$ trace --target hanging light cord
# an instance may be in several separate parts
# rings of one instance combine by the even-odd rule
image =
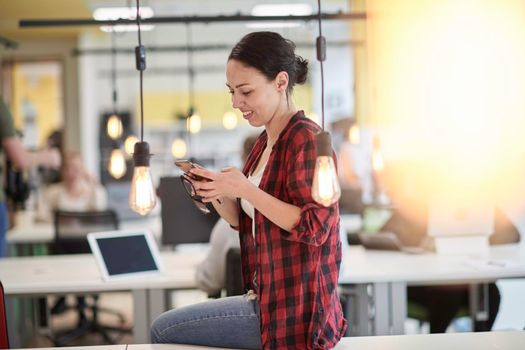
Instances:
[[[112,75],[111,73],[112,81],[112,91],[113,113],[117,115],[117,100],[116,73],[116,38],[115,29],[113,26],[111,33],[111,43],[112,51],[111,49],[112,57],[112,62],[111,60],[112,68]]]
[[[318,20],[319,36],[316,43],[317,47],[317,58],[320,62],[321,82],[321,108],[322,122],[322,126],[323,132],[325,128],[324,97],[324,75],[323,62],[326,57],[326,44],[325,39],[322,35],[321,16],[321,0],[318,0]]]
[[[141,129],[140,141],[143,142],[144,116],[143,117],[144,112],[143,105],[143,69],[139,69],[140,77],[140,99],[141,119],[140,123],[141,127]],[[138,40],[139,48],[142,47],[141,38],[140,19],[139,6],[140,8],[139,2],[141,1],[137,0],[136,3],[136,19],[138,30]]]
[[[192,41],[191,37],[192,37],[190,24],[187,24],[186,28],[187,42],[187,60],[189,79],[189,97],[190,107],[191,111],[194,107],[194,79],[193,60],[192,45]],[[189,117],[192,115],[188,116]]]

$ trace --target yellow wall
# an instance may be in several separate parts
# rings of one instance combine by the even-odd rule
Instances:
[[[185,115],[189,107],[189,97],[187,92],[145,92],[144,97],[144,121],[145,125],[154,126],[158,126],[170,124],[176,122],[179,114]],[[232,110],[231,105],[231,98],[227,91],[223,90],[200,90],[195,93],[195,102],[196,112],[201,116],[203,127],[220,127],[222,124],[222,117],[225,112]],[[294,87],[293,98],[297,108],[302,109],[307,113],[311,112],[313,104],[311,87],[307,85]],[[138,122],[140,116],[140,103],[137,99],[135,114]],[[238,118],[242,120],[240,112],[236,111]]]
[[[13,70],[13,91],[12,112],[16,128],[23,129],[24,125],[23,110],[23,101],[28,100],[36,110],[36,120],[38,131],[38,145],[41,146],[45,143],[47,136],[53,131],[61,127],[63,119],[63,106],[61,76],[57,76],[53,74],[40,74],[32,77],[27,75],[22,67],[25,63],[16,63]]]

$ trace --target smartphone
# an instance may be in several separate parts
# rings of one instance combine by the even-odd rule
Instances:
[[[179,159],[181,160],[175,160],[175,165],[181,169],[186,175],[198,181],[206,180],[210,180],[208,179],[188,172],[193,168],[197,166],[189,160]]]
[[[190,169],[195,167],[195,166],[191,161],[182,159],[180,160],[175,160],[174,164],[182,170],[182,171],[186,173],[190,171]]]

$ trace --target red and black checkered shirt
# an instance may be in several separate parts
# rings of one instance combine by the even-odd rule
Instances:
[[[261,340],[264,349],[328,349],[333,347],[344,333],[346,325],[337,291],[338,276],[341,259],[341,244],[339,234],[339,212],[337,203],[327,208],[316,203],[310,194],[316,159],[316,147],[315,136],[320,130],[318,125],[305,117],[302,111],[294,115],[281,133],[273,148],[260,183],[259,188],[279,199],[301,208],[300,219],[290,232],[282,229],[255,210],[255,239],[252,234],[252,219],[240,209],[240,234],[244,285],[247,290],[252,289],[257,293],[260,306]],[[267,144],[267,135],[264,131],[258,139],[246,162],[243,172],[247,176],[257,163]]]

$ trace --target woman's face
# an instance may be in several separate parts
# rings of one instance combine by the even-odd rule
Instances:
[[[261,72],[254,68],[247,66],[236,60],[230,59],[227,64],[226,74],[227,78],[227,85],[232,96],[232,107],[238,109],[243,113],[243,117],[253,126],[257,127],[265,125],[270,121],[275,114],[280,104],[282,96],[282,89],[279,88],[275,81],[269,81]]]
[[[62,173],[63,181],[68,183],[72,183],[80,179],[83,171],[83,165],[81,159],[78,157],[71,157],[64,160],[64,163],[62,169]]]

